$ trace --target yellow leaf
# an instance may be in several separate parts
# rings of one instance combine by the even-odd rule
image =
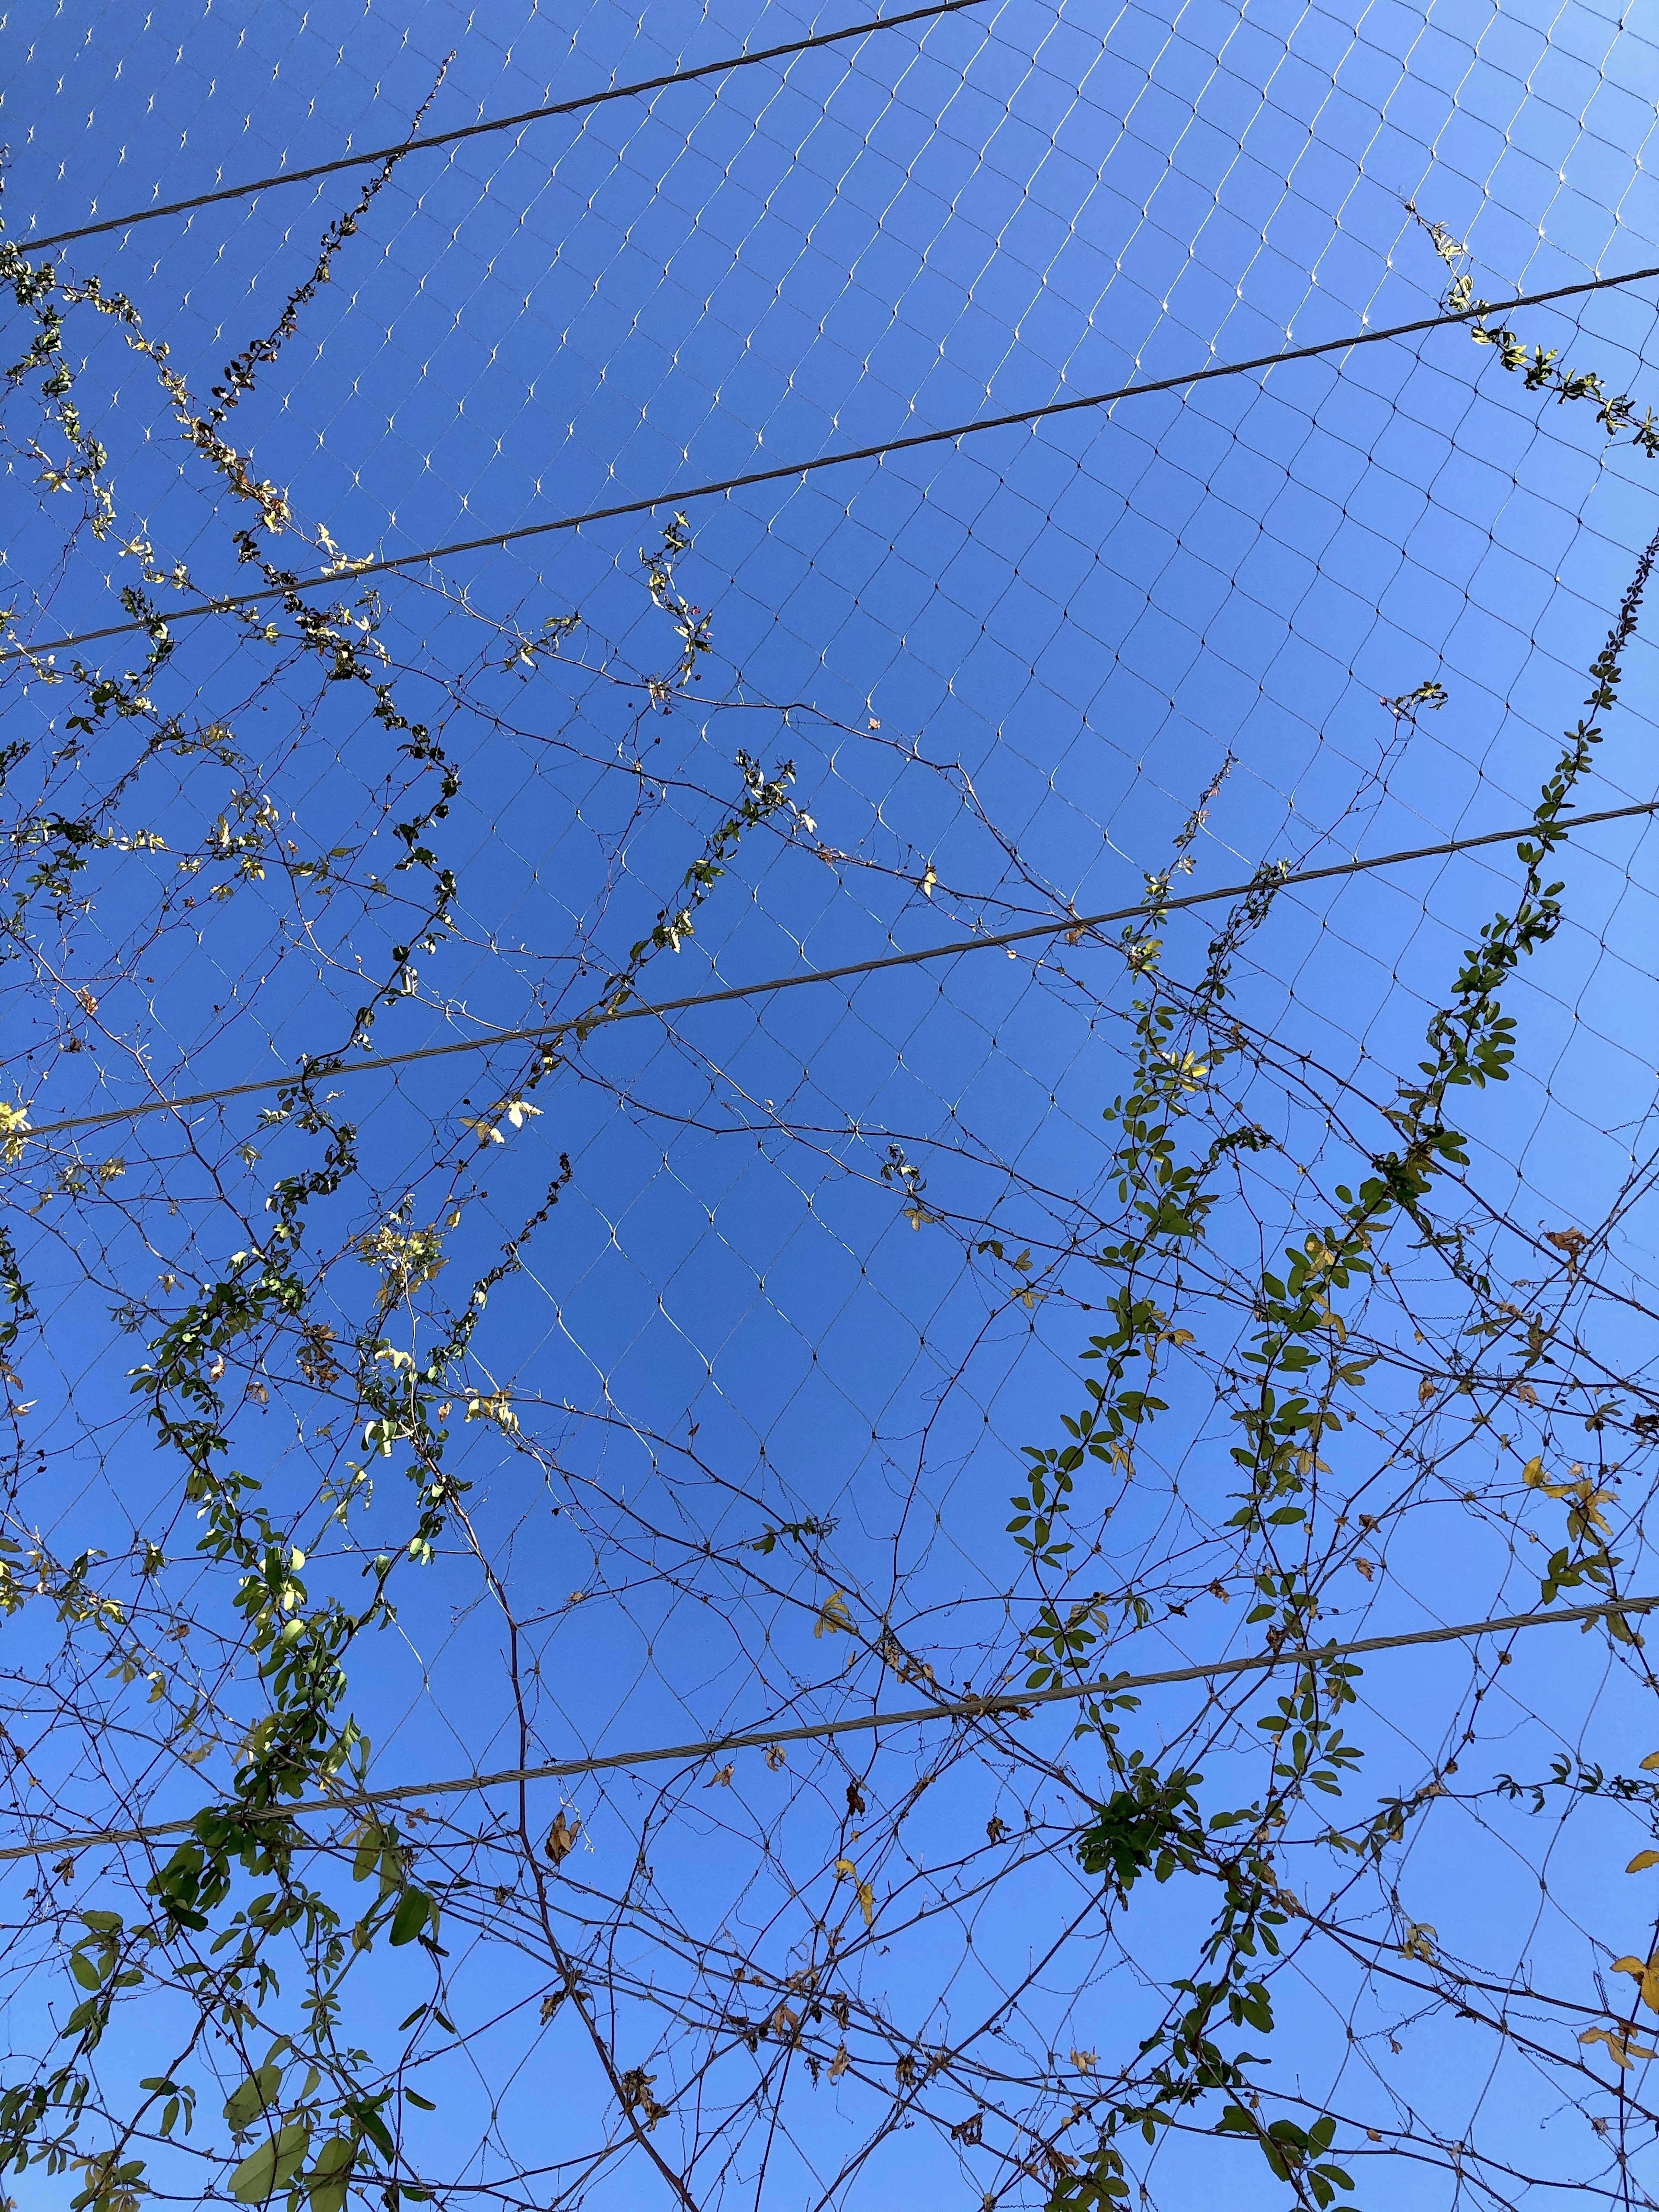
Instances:
[[[1656,1951],[1645,1962],[1629,1954],[1614,1961],[1613,1971],[1630,1973],[1639,1983],[1642,2002],[1650,2009],[1659,2014],[1659,1951]]]
[[[1593,1528],[1604,1534],[1612,1533],[1599,1509],[1601,1503],[1612,1501],[1613,1494],[1611,1491],[1595,1487],[1587,1478],[1552,1494],[1571,1494],[1575,1501],[1567,1516],[1569,1530],[1574,1536],[1583,1537]]]
[[[27,1111],[20,1106],[16,1107],[0,1100],[0,1158],[6,1165],[15,1165],[21,1159],[24,1149],[24,1133],[30,1128]]]
[[[1522,1470],[1522,1479],[1528,1486],[1542,1490],[1547,1496],[1555,1499],[1566,1495],[1574,1487],[1571,1483],[1552,1486],[1544,1477],[1541,1457],[1534,1456],[1527,1462]]]
[[[1626,1870],[1629,1874],[1633,1874],[1659,1864],[1659,1850],[1647,1849],[1638,1853],[1630,1863]]]
[[[1578,2039],[1580,2044],[1602,2043],[1620,2069],[1627,2069],[1634,2058],[1649,2059],[1659,2055],[1650,2049],[1636,2044],[1625,2037],[1602,2027],[1593,2027],[1582,2033]]]
[[[837,1590],[824,1601],[820,1609],[813,1631],[815,1639],[829,1632],[852,1633],[852,1622],[844,1594]]]
[[[869,1882],[858,1880],[855,1864],[849,1858],[839,1857],[833,1864],[836,1875],[853,1881],[854,1890],[866,1927],[872,1925],[874,1915],[874,1894],[872,1887]]]
[[[1644,1757],[1639,1763],[1640,1768],[1644,1771],[1651,1771],[1659,1770],[1659,1750]]]

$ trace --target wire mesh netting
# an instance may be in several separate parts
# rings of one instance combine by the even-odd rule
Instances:
[[[888,23],[795,10],[233,6],[15,12],[4,100],[6,973],[4,2005],[0,2162],[19,2204],[500,2205],[1189,2204],[1650,2203],[1659,1966],[1646,1503],[1659,1417],[1653,1362],[1652,461],[1655,46],[1595,9],[1154,7],[961,0]]]

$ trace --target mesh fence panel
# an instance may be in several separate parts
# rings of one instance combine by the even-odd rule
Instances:
[[[6,1723],[8,2059],[0,2140],[21,2202],[576,2204],[886,2202],[904,2188],[1008,2204],[1648,2201],[1654,1929],[1632,1860],[1650,1830],[1645,1497],[1651,1455],[1652,653],[1616,628],[1650,532],[1651,283],[1628,284],[695,499],[685,488],[1644,266],[1654,46],[1596,12],[1028,6],[1020,0],[806,46],[848,16],[446,9],[34,15],[6,100],[9,929]],[[797,53],[34,251],[34,237],[792,41]],[[1629,1600],[1591,1623],[1345,1659],[1327,1644]],[[434,560],[428,550],[635,502],[642,510]],[[1115,1691],[1113,1680],[1255,1656],[1266,1670]],[[1556,845],[1553,807],[1623,813]]]

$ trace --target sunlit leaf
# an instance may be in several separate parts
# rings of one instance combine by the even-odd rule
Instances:
[[[305,2160],[310,2140],[309,2128],[303,2121],[291,2122],[242,2162],[230,2179],[230,2192],[240,2203],[261,2203],[276,2190],[285,2187],[297,2174]]]

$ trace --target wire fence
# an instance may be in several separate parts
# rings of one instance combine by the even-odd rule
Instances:
[[[1144,8],[977,0],[870,24],[785,9],[310,14],[272,4],[39,21],[7,94],[4,656],[9,1025],[4,1085],[4,2068],[0,2162],[19,2203],[594,2206],[885,2203],[901,2189],[985,2206],[1650,2203],[1659,1965],[1646,1499],[1659,1413],[1652,1364],[1654,316],[1651,42],[1595,10]]]

